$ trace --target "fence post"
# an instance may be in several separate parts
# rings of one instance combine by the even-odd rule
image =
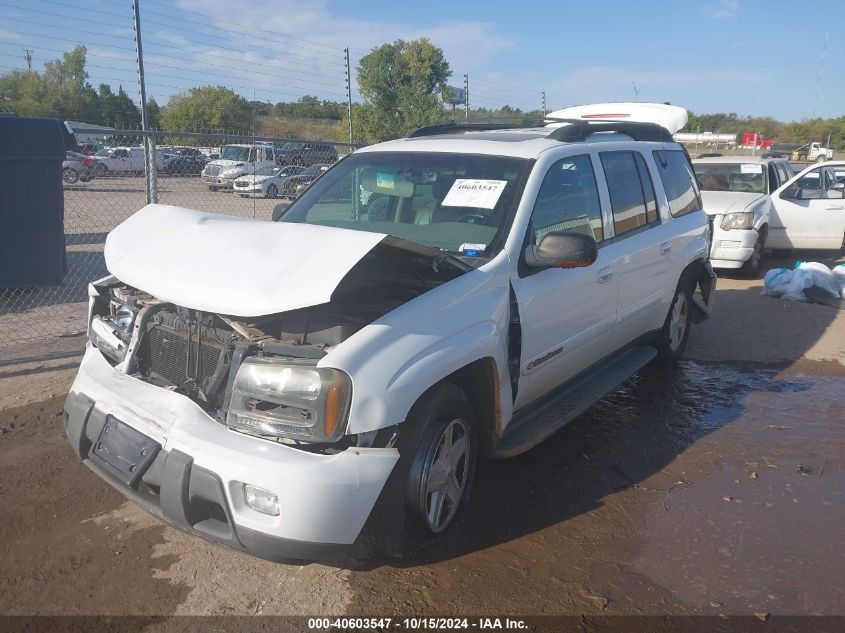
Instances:
[[[157,198],[157,192],[154,188],[156,167],[154,147],[155,143],[149,131],[145,85],[142,47],[139,0],[133,0],[133,16],[136,50],[136,59],[141,107],[141,119],[145,153],[145,191],[147,204],[155,202]]]
[[[351,78],[349,52],[348,46],[345,50],[346,76],[347,102],[348,126],[349,144],[353,143],[353,132],[352,109]]]
[[[464,74],[464,94],[465,100],[464,98],[465,112],[465,119],[468,119],[469,105],[469,89],[468,74]]]

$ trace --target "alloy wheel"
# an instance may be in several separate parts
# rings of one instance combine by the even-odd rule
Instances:
[[[420,507],[430,530],[435,533],[441,533],[450,525],[461,503],[469,474],[470,447],[468,426],[464,420],[456,418],[446,425],[427,456],[424,467],[420,490]]]

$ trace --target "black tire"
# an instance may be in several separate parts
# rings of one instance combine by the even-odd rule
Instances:
[[[400,557],[452,529],[459,523],[470,497],[479,448],[474,413],[469,399],[462,390],[450,383],[442,382],[429,389],[413,406],[406,420],[400,427],[397,445],[400,457],[378,501],[368,524],[368,536],[377,550],[389,556]],[[464,424],[467,451],[464,458],[454,464],[454,472],[447,471],[445,478],[463,479],[457,505],[452,508],[445,499],[441,508],[446,523],[434,531],[425,515],[437,493],[424,491],[425,483],[434,484],[432,462],[440,452],[444,435],[450,428],[457,429],[456,423]]]
[[[745,278],[756,279],[759,275],[762,268],[765,254],[765,243],[767,235],[767,231],[765,226],[761,231],[755,244],[753,253],[749,259],[745,263],[741,269],[742,274]]]
[[[657,344],[657,362],[662,365],[671,365],[678,361],[683,355],[687,344],[692,322],[692,285],[688,279],[682,277],[678,285],[663,326],[659,334]],[[684,314],[677,314],[676,309],[680,301],[685,308],[679,308]],[[678,331],[682,325],[683,331]]]
[[[274,199],[279,196],[278,195],[278,189],[276,185],[274,184],[270,184],[267,189],[266,196],[268,198]]]
[[[218,191],[219,187],[214,186],[210,186],[208,187],[211,192],[215,192]]]
[[[90,176],[80,176],[80,181],[83,182],[90,182],[88,181],[92,180],[92,176],[88,175]]]
[[[75,169],[68,167],[62,169],[62,179],[65,184],[75,184],[79,179],[79,173]]]

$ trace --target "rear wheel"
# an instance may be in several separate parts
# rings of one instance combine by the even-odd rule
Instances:
[[[69,167],[62,170],[62,179],[64,183],[69,184],[75,184],[79,179],[79,173],[74,169]]]
[[[276,198],[278,195],[278,189],[276,185],[274,184],[270,184],[267,189],[266,193],[266,197],[269,198]]]
[[[208,187],[211,192],[215,192],[218,191],[219,187],[215,186],[210,186]]]
[[[663,365],[675,363],[682,357],[686,347],[690,331],[692,310],[692,298],[691,285],[686,279],[682,278],[677,288],[667,316],[658,338],[657,348],[658,352],[657,361]]]

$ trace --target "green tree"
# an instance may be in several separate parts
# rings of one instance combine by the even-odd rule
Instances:
[[[150,97],[147,103],[147,108],[148,124],[151,129],[160,129],[162,122],[162,112],[160,107],[154,98]]]
[[[361,59],[357,68],[358,86],[366,105],[360,110],[361,133],[365,141],[374,142],[398,137],[414,128],[442,120],[444,111],[440,97],[448,79],[452,73],[441,49],[435,46],[425,37],[409,42],[397,40],[374,49]]]
[[[170,131],[184,130],[189,131],[213,130],[236,131],[251,130],[253,123],[253,111],[248,101],[231,90],[222,86],[202,86],[192,88],[187,92],[174,95],[169,100],[162,115],[163,129]]]

